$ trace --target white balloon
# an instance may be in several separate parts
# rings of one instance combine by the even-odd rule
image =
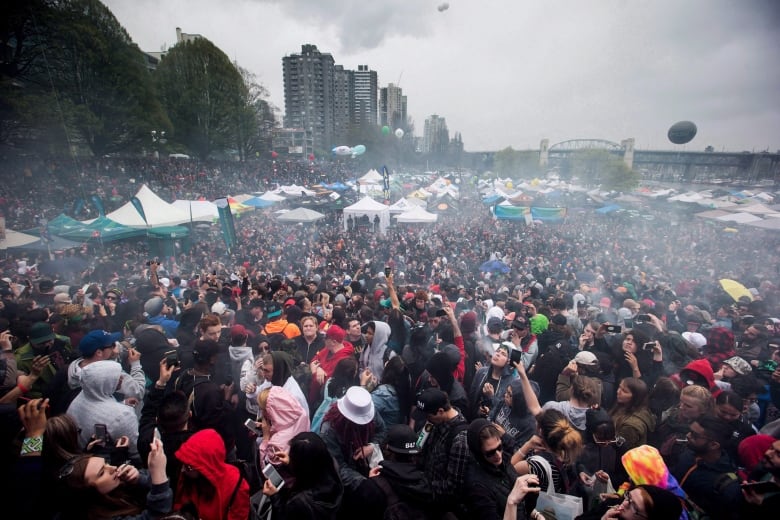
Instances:
[[[405,133],[403,129],[399,128],[395,130],[395,136],[400,139],[401,138],[403,137]]]

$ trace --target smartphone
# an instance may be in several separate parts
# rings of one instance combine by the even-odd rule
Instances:
[[[512,364],[519,363],[522,359],[522,351],[518,349],[511,349],[510,354],[510,360]]]
[[[643,344],[642,349],[644,351],[653,351],[653,350],[655,346],[655,342],[648,342]]]
[[[611,333],[618,333],[622,332],[622,327],[618,325],[607,325],[605,328],[606,332]]]
[[[651,321],[651,317],[647,314],[639,314],[635,316],[635,321],[638,323],[650,323]]]
[[[273,465],[269,464],[263,468],[262,472],[265,477],[270,480],[273,485],[279,490],[284,484],[284,480],[278,472]]]
[[[100,441],[107,446],[108,443],[108,435],[107,426],[104,424],[94,424],[94,431],[95,439]]]
[[[256,425],[254,420],[250,418],[249,418],[244,422],[244,426],[255,434],[260,437],[262,436],[262,432]]]
[[[386,266],[384,269],[384,273],[386,277],[389,277],[391,273],[391,268]]]
[[[153,431],[153,438],[158,440],[162,441],[160,432],[158,428],[156,426]]]
[[[178,350],[172,350],[164,353],[164,357],[168,368],[175,366],[179,366],[180,362],[178,354]]]
[[[759,482],[749,482],[741,484],[742,489],[750,490],[758,494],[765,494],[771,492],[775,492],[780,491],[780,487],[775,483],[771,481],[761,481]]]

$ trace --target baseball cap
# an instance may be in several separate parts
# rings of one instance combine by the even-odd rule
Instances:
[[[743,376],[751,372],[752,368],[748,362],[742,358],[738,356],[734,356],[723,361],[723,364],[728,366],[734,370],[739,375]]]
[[[435,414],[438,410],[447,406],[448,402],[448,397],[446,393],[437,388],[430,388],[425,390],[420,394],[418,395],[416,404],[418,409],[424,413],[429,414]]]
[[[574,361],[578,364],[585,366],[598,366],[599,364],[597,357],[592,352],[586,351],[581,351],[574,357]]]
[[[245,337],[253,337],[255,336],[253,332],[248,330],[244,326],[240,324],[235,324],[230,330],[231,339],[233,338],[240,337],[244,338]]]
[[[386,441],[388,450],[395,453],[411,455],[418,454],[420,450],[417,445],[417,437],[412,429],[407,424],[396,424],[389,427],[386,434]]]
[[[108,348],[112,348],[117,341],[121,340],[123,334],[119,333],[110,333],[104,330],[92,330],[82,338],[78,345],[78,349],[84,357],[90,357],[94,355],[97,350]]]
[[[272,318],[280,316],[282,312],[282,309],[278,302],[270,301],[266,307],[266,314],[268,318]]]
[[[224,314],[227,309],[227,307],[223,302],[219,301],[213,304],[211,308],[211,312],[215,314],[220,315]]]
[[[32,345],[37,345],[55,339],[55,336],[50,325],[44,322],[38,322],[33,324],[29,333],[29,340]]]

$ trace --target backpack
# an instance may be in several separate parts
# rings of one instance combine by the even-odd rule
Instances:
[[[285,350],[285,347],[288,347],[292,340],[288,339],[284,333],[284,332],[291,324],[287,324],[282,331],[266,335],[268,342],[270,351],[280,351]],[[265,329],[263,329],[263,333],[265,333]],[[289,347],[287,350],[289,351]]]
[[[385,520],[427,520],[428,516],[424,510],[417,504],[412,504],[400,498],[386,479],[381,476],[370,480],[374,483],[381,489],[386,498],[386,506],[383,518]]]

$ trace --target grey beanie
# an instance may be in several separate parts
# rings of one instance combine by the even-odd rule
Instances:
[[[146,302],[144,306],[144,311],[148,317],[152,317],[160,314],[163,308],[163,299],[159,297],[153,297]]]

